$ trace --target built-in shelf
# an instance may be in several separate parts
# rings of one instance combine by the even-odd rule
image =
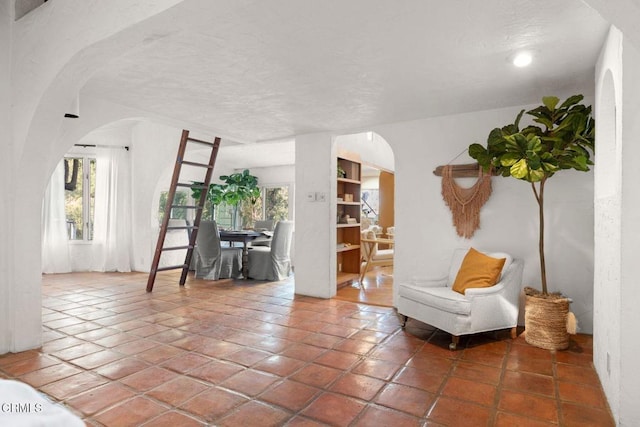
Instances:
[[[357,221],[353,223],[336,223],[336,238],[337,246],[336,250],[337,262],[337,284],[345,286],[352,281],[358,279],[361,265],[360,248],[360,221],[362,208],[361,203],[361,164],[359,159],[341,155],[337,157],[338,170],[341,176],[337,178],[337,198],[336,202],[338,218],[337,222],[346,218]]]
[[[358,179],[341,178],[337,178],[338,183],[339,182],[346,183],[356,184],[360,185],[361,183],[362,182]]]
[[[358,250],[360,249],[360,245],[350,245],[352,246],[341,247],[337,248],[337,252],[345,252],[349,251]]]

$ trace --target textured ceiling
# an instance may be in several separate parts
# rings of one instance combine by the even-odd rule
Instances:
[[[189,123],[200,125],[238,141],[263,141],[322,131],[360,129],[377,124],[538,102],[543,94],[563,95],[593,87],[594,67],[609,25],[580,0],[459,0],[453,1],[431,0],[253,0],[188,0],[143,24],[151,30],[146,43],[116,57],[87,83],[84,93]],[[513,67],[508,60],[515,51],[525,48],[534,53],[534,63],[524,70]]]

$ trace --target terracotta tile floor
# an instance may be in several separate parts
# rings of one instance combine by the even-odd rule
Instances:
[[[337,292],[336,299],[344,301],[357,302],[372,305],[391,307],[393,306],[393,266],[385,267],[377,267],[373,266],[366,274],[364,278],[364,290],[359,286],[358,282],[340,288]]]
[[[527,346],[522,336],[512,342],[507,333],[478,335],[462,339],[460,351],[448,351],[449,336],[412,320],[404,331],[393,308],[294,296],[292,280],[278,283],[231,281],[208,282],[191,279],[183,289],[177,285],[177,274],[159,274],[153,293],[145,293],[146,273],[48,275],[43,278],[44,343],[42,349],[0,356],[0,376],[22,380],[71,408],[92,426],[202,426],[322,426],[614,426],[592,363],[592,337],[577,335],[568,351],[556,353]]]

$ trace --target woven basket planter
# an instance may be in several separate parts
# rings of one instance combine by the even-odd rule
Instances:
[[[567,321],[569,313],[569,299],[557,294],[543,295],[536,290],[531,288],[525,288],[526,297],[525,312],[525,339],[527,343],[544,349],[553,350],[562,350],[569,347],[569,334],[567,331]]]

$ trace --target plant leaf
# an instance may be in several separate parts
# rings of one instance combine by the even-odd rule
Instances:
[[[510,169],[510,174],[515,178],[520,179],[524,179],[526,180],[529,174],[529,169],[527,163],[525,159],[521,159],[513,164]]]
[[[542,99],[543,104],[551,111],[554,111],[560,99],[554,96],[544,96]]]

